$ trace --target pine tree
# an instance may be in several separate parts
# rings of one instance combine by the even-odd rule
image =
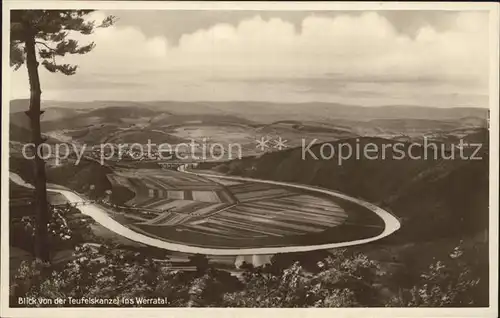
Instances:
[[[40,116],[44,112],[40,110],[41,96],[40,80],[38,71],[39,61],[50,72],[59,72],[65,75],[74,75],[77,69],[77,65],[61,64],[57,62],[58,57],[63,57],[68,54],[85,54],[91,51],[96,45],[92,42],[86,45],[79,45],[78,41],[70,38],[72,33],[76,32],[86,35],[92,34],[95,28],[110,27],[115,21],[115,16],[108,16],[98,25],[93,21],[89,21],[85,18],[94,10],[12,10],[10,18],[10,64],[16,71],[25,63],[27,68],[30,88],[30,100],[29,109],[26,113],[30,120],[31,132],[31,138],[36,150],[44,141],[41,134]],[[47,225],[49,218],[46,183],[45,163],[41,157],[35,155],[34,164],[36,216],[37,216],[35,248],[37,258],[46,261],[50,261],[50,249],[48,242]]]

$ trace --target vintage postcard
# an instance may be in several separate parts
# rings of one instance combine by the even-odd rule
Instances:
[[[252,317],[256,315],[302,317],[498,317],[498,150],[499,3],[279,2],[48,1],[12,1],[4,1],[2,54],[1,317],[86,317],[97,314],[112,317]]]

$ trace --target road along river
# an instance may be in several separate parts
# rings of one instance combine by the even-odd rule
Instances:
[[[388,212],[370,203],[330,190],[297,184],[265,180],[228,176],[222,176],[203,173],[196,173],[186,170],[183,165],[178,171],[205,177],[265,183],[307,190],[325,194],[344,199],[361,205],[369,209],[379,216],[384,222],[385,226],[384,231],[379,235],[369,238],[343,242],[301,246],[266,247],[260,248],[205,248],[169,242],[154,238],[134,231],[118,222],[109,215],[106,209],[97,204],[92,203],[83,205],[77,207],[82,213],[91,217],[99,224],[112,231],[133,241],[168,250],[186,253],[213,255],[265,255],[283,253],[312,251],[345,247],[373,242],[389,235],[401,228],[398,220]],[[49,187],[48,190],[62,194],[69,202],[76,203],[88,201],[73,191]],[[10,172],[10,180],[21,186],[27,187],[31,186],[20,177],[14,173]]]

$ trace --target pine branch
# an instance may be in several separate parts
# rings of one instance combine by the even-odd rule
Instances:
[[[55,63],[55,61],[50,62],[47,60],[43,60],[42,64],[49,72],[54,73],[59,72],[64,74],[65,75],[74,75],[76,72],[77,67],[76,65],[64,64],[60,65]]]
[[[34,42],[37,44],[39,44],[44,46],[49,50],[53,52],[55,52],[55,49],[49,46],[45,43],[37,41]]]
[[[25,57],[24,51],[20,46],[19,44],[11,43],[10,48],[10,66],[15,68],[14,69],[14,70],[18,70],[24,63],[26,58]]]
[[[119,19],[115,16],[109,16],[105,18],[99,26],[96,26],[96,28],[106,28],[111,26],[116,23]]]
[[[68,54],[85,54],[90,52],[95,46],[94,42],[84,45],[79,45],[78,41],[67,38],[71,30],[86,35],[91,34],[97,28],[106,28],[114,24],[117,19],[115,16],[107,16],[99,25],[94,21],[89,21],[84,18],[95,10],[13,10],[11,13],[11,58],[10,65],[16,70],[27,61],[25,55],[22,45],[26,40],[35,40],[35,45],[39,45],[38,49],[38,53],[42,60],[42,64],[49,72],[60,72],[66,75],[73,75],[78,67],[68,64],[57,64],[56,57]],[[50,44],[54,44],[53,48]]]

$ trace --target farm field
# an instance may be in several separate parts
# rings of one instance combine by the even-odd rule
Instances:
[[[385,227],[383,221],[371,211],[365,207],[334,197],[315,192],[257,182],[225,180],[214,177],[208,178],[171,170],[151,169],[137,169],[133,170],[121,169],[107,176],[114,187],[125,187],[134,192],[134,197],[115,209],[118,213],[113,217],[119,222],[137,232],[165,241],[205,247],[224,248],[266,247],[329,243],[373,237],[381,233]]]
[[[235,199],[221,184],[198,177],[167,170],[151,169],[140,169],[136,170],[121,170],[107,176],[114,187],[125,187],[134,192],[135,196],[124,204],[127,208],[123,215],[133,223],[157,226],[170,226],[180,224],[192,219],[203,217],[235,203]]]

